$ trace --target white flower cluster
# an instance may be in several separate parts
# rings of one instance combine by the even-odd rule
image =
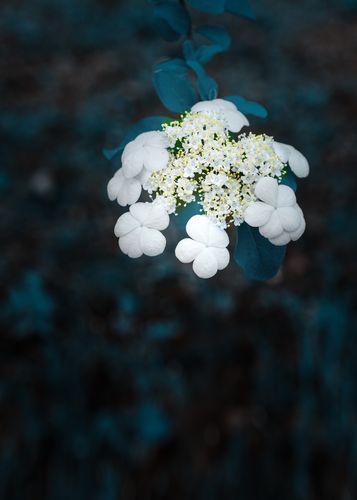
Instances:
[[[108,183],[108,195],[111,200],[116,199],[121,206],[131,205],[129,211],[120,217],[115,227],[115,233],[119,238],[119,246],[124,253],[133,258],[143,255],[154,256],[163,252],[167,241],[161,232],[169,225],[169,214],[176,213],[181,207],[193,202],[201,206],[202,215],[192,217],[186,227],[189,237],[181,241],[176,248],[176,256],[183,263],[193,262],[193,270],[200,277],[209,278],[228,265],[229,260],[227,227],[245,222],[255,228],[274,245],[283,245],[300,237],[305,228],[305,221],[292,189],[279,184],[286,171],[287,163],[298,178],[309,174],[309,166],[305,157],[293,147],[276,142],[272,137],[250,133],[237,135],[249,122],[233,103],[221,99],[199,102],[179,120],[163,125],[163,130],[143,133],[126,145],[122,155],[122,166]],[[137,203],[143,189],[149,193],[152,203]]]

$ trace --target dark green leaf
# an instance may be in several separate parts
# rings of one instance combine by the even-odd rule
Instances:
[[[153,82],[157,93],[162,103],[171,111],[178,113],[184,112],[189,109],[199,100],[199,96],[189,77],[189,69],[186,63],[181,59],[170,59],[156,65],[153,72]]]
[[[151,116],[143,119],[134,124],[129,130],[120,144],[116,148],[110,149],[103,149],[103,153],[105,157],[109,160],[113,158],[123,150],[127,143],[135,139],[140,133],[156,130],[161,130],[161,124],[167,121],[171,121],[171,118],[162,116]]]
[[[267,118],[268,112],[265,107],[258,103],[251,101],[249,101],[240,96],[225,96],[224,99],[233,102],[242,113],[255,116],[262,118]]]
[[[286,251],[286,246],[276,246],[270,243],[269,240],[260,235],[259,229],[250,227],[248,224],[244,223],[237,228],[237,243],[234,256],[236,261],[243,269],[249,278],[256,280],[268,280],[274,277],[277,273],[283,261]]]

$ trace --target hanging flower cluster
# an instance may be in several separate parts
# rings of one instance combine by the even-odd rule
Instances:
[[[297,240],[305,231],[305,220],[292,188],[283,184],[289,168],[298,177],[307,177],[310,168],[305,157],[293,147],[276,142],[271,136],[241,132],[243,127],[249,126],[248,120],[231,101],[220,99],[199,102],[177,120],[162,124],[162,130],[142,133],[126,145],[122,154],[122,166],[108,183],[108,197],[123,206],[131,205],[128,212],[119,217],[115,230],[121,250],[130,257],[135,258],[142,255],[155,256],[163,252],[167,242],[161,231],[168,227],[170,214],[176,214],[190,203],[197,204],[202,215],[196,215],[187,222],[186,230],[189,237],[179,242],[175,252],[177,258],[184,263],[193,262],[193,270],[200,278],[209,278],[228,265],[230,257],[227,248],[229,241],[226,229],[231,226],[240,226],[245,223],[254,228],[274,246],[282,246],[293,240]],[[137,203],[143,190],[147,192],[151,202]]]

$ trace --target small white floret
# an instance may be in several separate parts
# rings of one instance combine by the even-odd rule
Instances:
[[[160,231],[166,229],[169,224],[169,216],[163,207],[157,203],[136,203],[130,207],[129,212],[125,213],[119,217],[114,230],[115,234],[119,239],[119,246],[123,253],[127,254],[130,258],[136,258],[142,255],[153,256],[160,255],[164,251],[166,244],[166,239]]]
[[[227,124],[227,128],[231,131],[237,133],[245,126],[249,126],[249,122],[245,115],[238,110],[236,106],[232,102],[221,99],[213,99],[215,100],[203,101],[199,102],[192,107],[190,111],[197,112],[209,112],[211,111],[221,113]]]
[[[229,265],[230,256],[227,247],[229,240],[227,233],[221,229],[205,215],[194,215],[188,222],[186,226],[186,230],[190,238],[186,238],[180,241],[176,247],[175,252],[176,257],[183,263],[193,262],[193,270],[198,277],[206,279],[215,275],[219,269],[220,271]]]
[[[160,170],[165,167],[166,167],[169,160],[169,154],[167,150],[169,143],[168,138],[164,132],[160,131],[152,131],[148,132],[145,132],[136,137],[136,139],[128,143],[125,147],[122,156],[123,171],[126,177],[135,177],[141,174],[141,173],[144,168],[151,172]]]
[[[264,177],[259,180],[256,186],[255,191],[256,196],[263,201],[257,201],[250,204],[245,211],[245,222],[253,227],[258,227],[261,235],[269,240],[273,245],[286,245],[289,241],[298,239],[303,233],[305,229],[305,222],[302,211],[296,202],[296,198],[295,194],[291,188],[287,186],[278,184],[277,180],[269,177]]]

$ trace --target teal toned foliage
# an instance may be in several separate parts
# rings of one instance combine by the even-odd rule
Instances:
[[[199,99],[198,93],[190,79],[188,73],[189,69],[185,62],[181,59],[170,59],[155,65],[153,73],[153,82],[157,93],[162,103],[171,111],[178,113],[184,112],[192,107]]]
[[[274,277],[277,273],[284,259],[286,250],[286,246],[275,246],[270,243],[269,240],[261,236],[257,228],[250,227],[248,224],[244,223],[237,228],[237,243],[235,251],[235,259],[245,272],[248,277],[255,280],[268,280]]]
[[[154,15],[155,23],[160,34],[166,41],[177,41],[182,35],[186,35],[190,32],[191,26],[191,20],[186,8],[182,4],[169,2],[161,2],[154,6]]]

